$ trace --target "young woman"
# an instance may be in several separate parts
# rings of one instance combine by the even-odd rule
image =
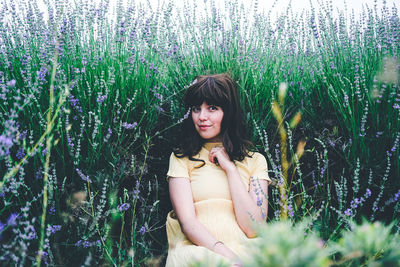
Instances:
[[[169,168],[167,176],[173,210],[168,214],[166,223],[169,248],[166,267],[190,266],[195,261],[207,261],[209,266],[221,260],[229,263],[233,266],[242,266],[242,261],[250,252],[247,245],[255,239],[254,222],[265,222],[268,208],[267,191],[270,180],[268,176],[266,159],[261,154],[249,151],[251,144],[245,137],[246,130],[242,114],[237,86],[227,74],[218,74],[217,75],[199,76],[187,90],[184,97],[185,106],[190,109],[191,116],[183,122],[183,137],[179,146],[171,155]]]

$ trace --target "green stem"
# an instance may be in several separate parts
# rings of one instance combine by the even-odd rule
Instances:
[[[150,142],[151,138],[147,137],[146,140],[145,152],[145,156],[143,164],[141,170],[141,174],[140,174],[138,182],[140,186],[141,179],[142,179],[145,167],[149,149],[150,145]],[[135,247],[134,246],[134,237],[135,223],[134,224],[136,212],[137,197],[134,202],[133,209],[132,217],[131,240],[131,248]],[[134,256],[132,256],[131,261],[132,266],[134,266]]]
[[[54,96],[54,85],[57,68],[58,52],[57,47],[58,43],[56,40],[56,51],[54,56],[52,72],[50,86],[50,96],[49,110],[47,115],[46,142],[46,159],[44,168],[43,187],[43,204],[41,220],[41,226],[40,235],[39,248],[38,253],[36,257],[37,266],[40,267],[43,251],[43,246],[45,233],[46,219],[46,215],[48,203],[48,175],[49,171],[51,150],[52,144],[53,136],[51,132],[54,125],[54,121],[52,121],[52,116],[53,106],[55,101]]]

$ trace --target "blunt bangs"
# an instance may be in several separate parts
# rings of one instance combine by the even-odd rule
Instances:
[[[186,90],[184,97],[184,105],[188,108],[195,106],[199,106],[204,102],[210,105],[221,107],[224,113],[221,125],[221,135],[223,145],[231,160],[237,160],[242,161],[246,156],[250,156],[249,151],[253,146],[247,135],[247,129],[246,124],[243,118],[243,111],[240,102],[238,86],[226,72],[221,74],[207,75],[199,75],[196,79]],[[183,121],[180,142],[174,153],[178,158],[182,158],[188,156],[189,160],[196,161],[201,161],[204,163],[200,167],[205,166],[205,161],[193,157],[200,152],[203,145],[207,140],[202,139],[195,128],[193,120],[188,119]]]
[[[224,87],[216,81],[216,79],[212,77],[207,77],[205,78],[201,79],[194,84],[188,88],[184,99],[186,107],[189,108],[194,106],[198,106],[205,102],[209,105],[213,105],[220,106],[223,110],[229,102],[228,94],[224,91]]]

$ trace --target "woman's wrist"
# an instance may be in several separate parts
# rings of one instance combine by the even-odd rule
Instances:
[[[241,263],[241,262],[237,255],[230,249],[221,241],[216,241],[218,242],[215,242],[212,249],[214,252],[219,254],[227,258],[233,262],[234,263]]]
[[[230,162],[232,163],[230,164],[224,169],[227,174],[233,172],[237,171],[237,170],[236,166],[234,162]]]
[[[215,250],[218,245],[221,246],[222,245],[223,247],[224,243],[221,241],[216,241],[212,247],[212,251],[216,252],[215,251]]]

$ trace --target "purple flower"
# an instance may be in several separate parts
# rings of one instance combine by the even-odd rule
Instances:
[[[0,135],[0,157],[9,155],[9,150],[13,145],[13,139],[4,135]]]
[[[17,152],[16,156],[20,161],[25,155],[24,148],[21,147]]]
[[[155,107],[157,111],[157,112],[161,113],[165,111],[163,108],[157,105],[155,105]]]
[[[55,207],[53,206],[51,206],[49,210],[49,214],[53,215],[54,213],[55,215]]]
[[[335,143],[331,140],[328,141],[330,146],[335,147]]]
[[[352,211],[349,207],[344,213],[348,216],[351,216],[352,215]]]
[[[16,83],[16,80],[14,79],[12,80],[11,80],[7,82],[7,86],[11,87],[15,87]]]
[[[50,233],[54,234],[61,229],[61,225],[52,225],[54,226],[48,225],[47,231],[52,232]]]
[[[366,190],[366,196],[368,197],[372,196],[370,195],[372,194],[370,189],[368,187]]]
[[[83,247],[86,248],[90,247],[90,245],[91,245],[89,241],[84,241],[83,243]]]
[[[79,103],[79,100],[75,98],[74,97],[74,96],[70,94],[69,97],[70,104],[74,107],[75,106]]]
[[[39,69],[41,70],[36,72],[38,77],[39,81],[44,82],[46,81],[46,75],[48,72],[47,68],[42,67]]]
[[[12,226],[14,226],[18,223],[16,223],[18,216],[18,214],[14,213],[12,213],[9,217],[7,221],[7,225]]]
[[[163,96],[160,94],[156,92],[155,91],[154,95],[159,101],[163,101]]]
[[[87,182],[92,183],[92,182],[88,175],[84,175],[77,167],[76,170],[76,171],[82,180]]]
[[[293,208],[291,204],[289,204],[288,206],[287,204],[288,214],[289,216],[293,218],[294,216],[294,212]]]
[[[27,232],[26,236],[25,234],[24,237],[24,238],[28,240],[32,240],[37,238],[37,235],[35,230],[33,226],[32,225],[28,225],[26,229],[25,227],[25,232]]]
[[[107,95],[102,95],[104,96],[99,96],[97,99],[97,103],[101,104],[102,103],[107,99]]]
[[[143,235],[146,233],[146,227],[144,226],[142,226],[139,231],[140,234]]]
[[[133,199],[139,199],[140,190],[137,188],[130,192],[132,195]]]
[[[123,211],[125,211],[129,209],[130,208],[130,204],[128,203],[125,203],[121,204],[119,207],[118,205],[118,210]]]
[[[6,225],[7,224],[3,224],[1,221],[0,224],[0,233],[3,231]]]
[[[136,128],[137,124],[137,122],[135,122],[131,124],[127,123],[128,122],[124,122],[122,123],[122,127],[123,127],[128,130],[130,130]]]

